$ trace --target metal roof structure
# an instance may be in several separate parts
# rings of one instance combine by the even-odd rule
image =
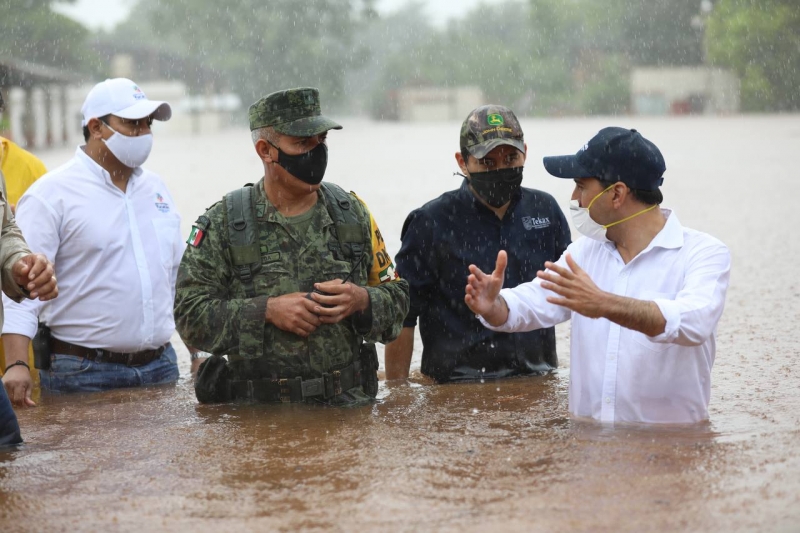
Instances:
[[[64,71],[55,67],[46,66],[19,59],[4,57],[0,57],[0,86],[5,87],[14,87],[29,88],[36,85],[52,83],[73,83],[80,82],[82,78],[76,74]]]

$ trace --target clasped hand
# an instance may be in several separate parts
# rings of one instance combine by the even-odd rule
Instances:
[[[269,298],[267,306],[266,320],[282,330],[290,332],[302,337],[307,337],[312,333],[322,324],[335,324],[356,312],[366,309],[369,303],[369,297],[366,289],[352,283],[342,283],[341,278],[329,281],[315,284],[314,288],[324,294],[316,292],[306,293],[295,293]]]
[[[38,298],[42,301],[52,300],[58,296],[58,288],[53,265],[43,254],[28,254],[17,261],[12,268],[12,277],[17,284],[29,291],[31,300]]]

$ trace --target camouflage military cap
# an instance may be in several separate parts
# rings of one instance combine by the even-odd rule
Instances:
[[[510,145],[525,153],[523,137],[523,132],[518,120],[512,111],[506,107],[498,105],[486,105],[474,109],[463,122],[460,137],[460,146],[462,153],[464,149],[476,158],[483,158],[492,150],[501,145]]]
[[[249,122],[251,131],[263,127],[273,127],[277,132],[287,135],[302,137],[307,137],[320,134],[331,129],[342,129],[342,126],[332,120],[321,115],[321,109],[318,88],[295,88],[274,92],[260,99],[249,107]]]

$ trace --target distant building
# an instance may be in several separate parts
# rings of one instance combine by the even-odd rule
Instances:
[[[452,121],[462,121],[472,109],[486,103],[481,89],[473,86],[461,87],[434,87],[402,88],[391,92],[387,95],[386,108],[382,109],[380,118],[384,119],[417,122]]]
[[[11,139],[28,149],[64,144],[69,142],[70,129],[74,126],[74,120],[68,104],[70,87],[81,78],[73,73],[19,59],[5,57],[0,59],[0,90],[5,94],[6,110],[0,117],[0,135]]]
[[[740,109],[740,81],[732,72],[723,69],[706,67],[668,67],[666,68],[636,68],[631,71],[630,81],[632,110],[634,114],[647,115],[724,114],[738,113]]]

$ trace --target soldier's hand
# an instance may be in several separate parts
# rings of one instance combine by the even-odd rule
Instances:
[[[16,262],[12,269],[12,275],[16,283],[30,292],[30,298],[34,299],[38,297],[41,301],[46,301],[57,297],[58,293],[57,281],[55,276],[53,264],[42,254],[28,254]]]
[[[33,389],[32,379],[29,370],[21,365],[10,367],[2,378],[3,385],[5,386],[8,397],[13,404],[19,406],[34,406],[36,405],[31,398],[31,393]]]
[[[366,289],[350,282],[343,284],[341,279],[314,284],[315,289],[327,294],[312,292],[311,297],[316,303],[314,310],[322,323],[329,324],[337,323],[356,312],[365,310],[369,305],[369,296]]]
[[[277,297],[269,297],[267,304],[267,309],[265,315],[266,322],[272,324],[282,330],[290,332],[302,337],[306,337],[315,331],[321,323],[320,318],[313,312],[317,304],[306,298],[306,293],[297,292]]]

